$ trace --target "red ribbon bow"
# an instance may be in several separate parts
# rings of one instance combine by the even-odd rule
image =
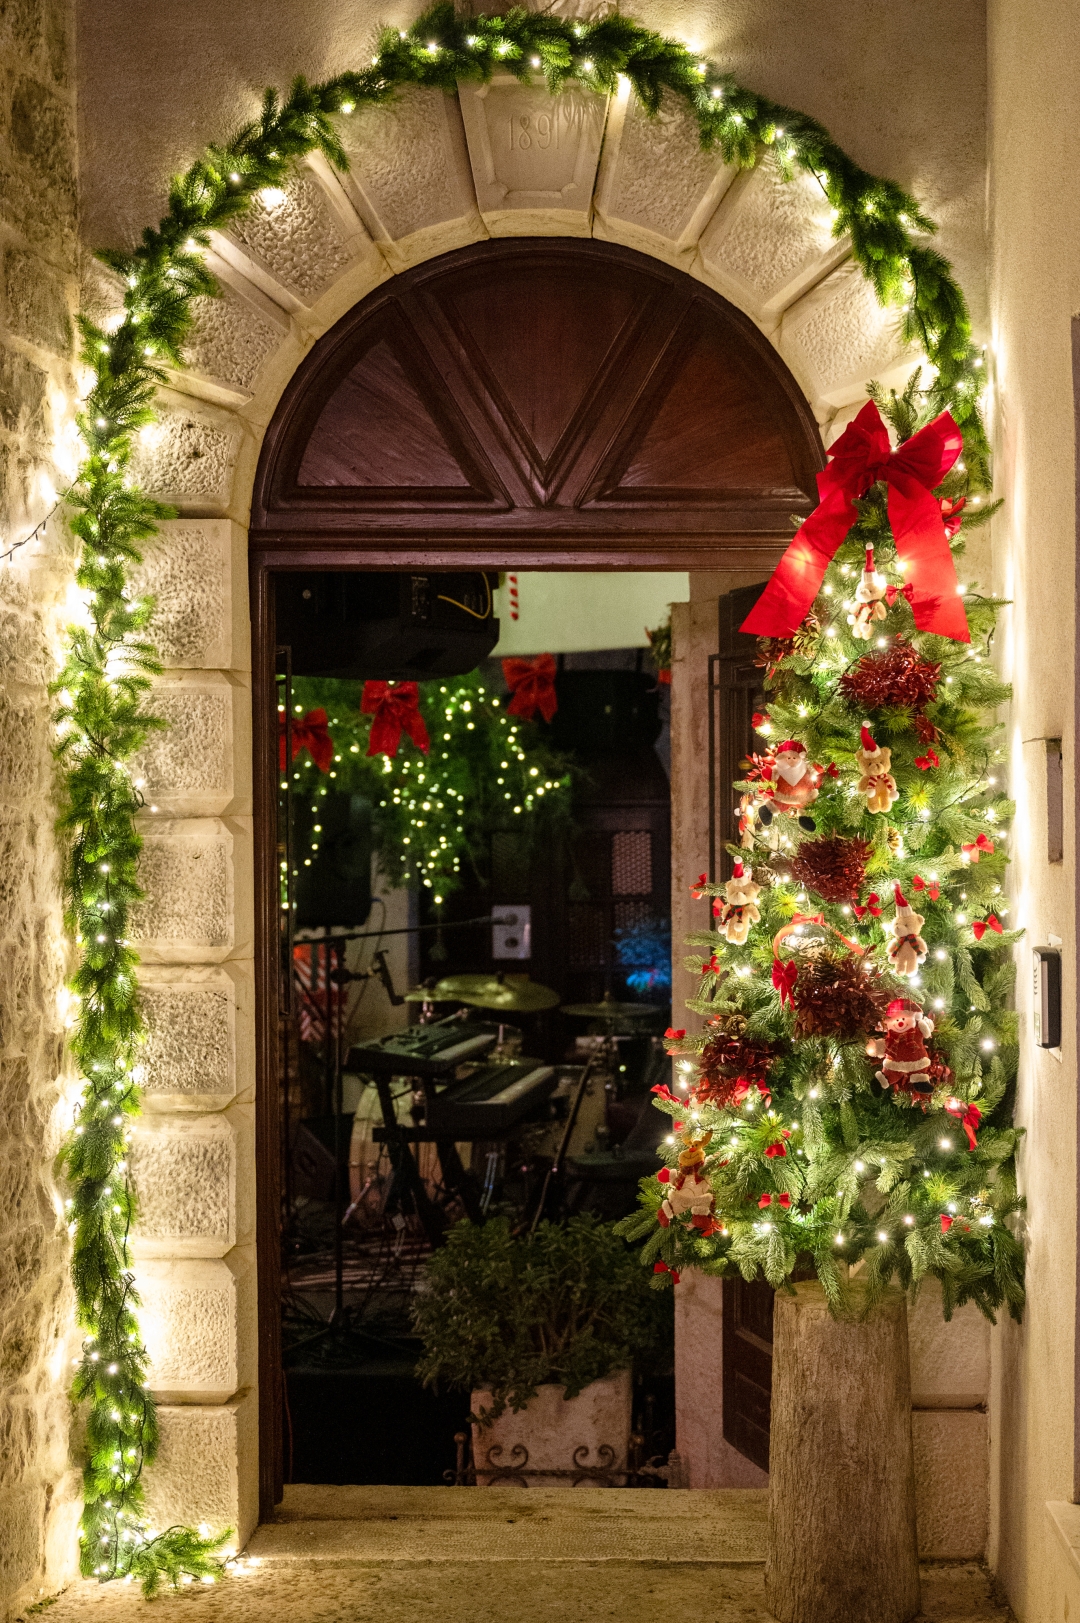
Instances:
[[[912,889],[918,893],[926,889],[929,900],[934,901],[938,899],[940,892],[938,884],[933,881],[927,882],[917,873],[912,879]]]
[[[381,680],[369,680],[364,683],[360,711],[373,716],[367,756],[381,755],[396,757],[403,730],[423,753],[429,753],[430,741],[426,726],[418,707],[418,685],[414,682],[389,683]]]
[[[993,854],[995,848],[993,843],[984,832],[978,835],[977,839],[973,842],[961,845],[962,852],[967,855],[972,863],[978,863],[981,853],[988,854]]]
[[[785,960],[775,957],[772,966],[772,985],[780,993],[780,1006],[782,1010],[786,1002],[793,1004],[793,989],[798,973],[798,967],[794,959]]]
[[[791,1203],[791,1196],[786,1191],[775,1197],[779,1205],[785,1210],[790,1209]],[[771,1193],[764,1193],[760,1198],[758,1204],[760,1210],[770,1206],[774,1198]]]
[[[781,1138],[767,1145],[764,1152],[767,1158],[779,1158],[786,1157],[788,1152],[786,1141],[790,1136],[790,1130],[783,1129]]]
[[[334,744],[327,728],[327,714],[323,707],[309,711],[302,719],[294,718],[289,729],[291,736],[291,755],[294,760],[301,749],[307,749],[317,768],[323,772],[328,770],[334,756]],[[284,711],[279,711],[279,764],[282,771],[286,770],[286,717]]]
[[[670,1267],[667,1263],[662,1260],[658,1260],[654,1265],[653,1270],[654,1274],[661,1274],[670,1273],[673,1285],[677,1285],[680,1281],[680,1274],[678,1270]]]
[[[1003,927],[996,916],[992,913],[984,920],[973,921],[972,928],[976,941],[981,941],[988,928],[999,935],[1003,933]]]
[[[926,755],[914,757],[914,763],[919,770],[926,771],[940,766],[940,758],[932,747],[927,750]]]
[[[962,1125],[968,1141],[969,1151],[973,1151],[977,1145],[976,1132],[981,1122],[981,1110],[975,1103],[965,1105],[961,1100],[951,1099],[946,1104],[946,1112]]]
[[[852,910],[857,919],[861,919],[868,913],[873,917],[879,917],[883,911],[880,902],[880,898],[877,893],[869,893],[865,905],[853,905]]]
[[[966,497],[962,496],[954,499],[946,498],[941,498],[940,505],[946,536],[950,540],[956,535],[961,527],[962,520],[961,516],[966,503]]]
[[[706,873],[701,873],[695,884],[690,887],[690,893],[693,899],[702,899],[703,889],[708,883],[708,877]]]
[[[914,595],[913,588],[909,582],[900,587],[893,585],[888,586],[885,596],[888,606],[892,608],[898,596],[902,596],[911,604]],[[946,535],[949,532],[946,526]]]
[[[967,643],[970,637],[940,504],[932,493],[962,452],[962,435],[952,416],[946,410],[893,452],[877,405],[870,400],[829,450],[829,465],[817,477],[820,503],[800,527],[741,630],[758,636],[791,637],[802,622],[821,586],[827,567],[858,516],[855,504],[879,479],[887,483],[889,517],[898,555],[905,564],[916,628]]]
[[[947,1213],[943,1213],[939,1215],[942,1235],[947,1234],[955,1219]]]
[[[532,660],[520,658],[505,658],[502,662],[503,675],[512,696],[506,712],[526,720],[532,720],[538,708],[545,722],[550,722],[556,713],[558,706],[555,688],[556,662],[551,654],[545,653]]]
[[[666,1039],[679,1040],[685,1038],[686,1032],[684,1028],[677,1028],[668,1027],[664,1034]]]

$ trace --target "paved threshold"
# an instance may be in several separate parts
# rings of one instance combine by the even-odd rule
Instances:
[[[165,1594],[148,1609],[133,1586],[75,1583],[44,1615],[50,1623],[207,1623],[568,1623],[652,1623],[672,1609],[701,1623],[772,1623],[763,1598],[767,1494],[748,1490],[457,1489],[292,1486],[273,1521],[259,1527],[234,1574],[214,1586],[190,1585],[177,1594]],[[933,1564],[923,1569],[924,1623],[1014,1623],[1007,1608],[994,1600],[991,1579],[977,1564]]]

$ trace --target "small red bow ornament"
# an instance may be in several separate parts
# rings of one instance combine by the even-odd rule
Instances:
[[[973,922],[972,929],[976,941],[981,941],[988,929],[999,935],[1003,933],[1003,927],[995,914],[990,913],[985,920],[977,920]]]
[[[981,854],[993,854],[995,848],[993,843],[983,831],[974,842],[966,843],[961,846],[962,853],[968,858],[971,863],[977,864]]]
[[[775,957],[772,966],[772,985],[779,992],[781,1010],[787,1002],[793,1004],[793,990],[798,974],[798,967],[795,960],[785,960]]]
[[[791,1196],[786,1191],[775,1197],[778,1204],[785,1210],[790,1209],[791,1203]],[[760,1198],[758,1203],[759,1209],[767,1208],[772,1204],[774,1197],[769,1193],[764,1193]]]
[[[545,722],[550,722],[557,712],[558,704],[555,686],[556,662],[552,654],[544,653],[533,659],[507,658],[502,661],[503,675],[512,696],[507,706],[507,713],[531,721],[538,709]]]
[[[403,732],[407,733],[417,747],[426,755],[430,747],[429,735],[418,705],[419,691],[416,682],[389,683],[381,680],[365,681],[360,707],[361,712],[373,716],[367,753],[369,757],[381,754],[390,757],[396,757]]]
[[[925,754],[914,758],[914,763],[919,770],[927,771],[940,766],[940,759],[935,750],[930,746]]]
[[[285,711],[279,710],[279,764],[282,771],[286,769],[286,757],[287,737],[291,737],[291,755],[294,760],[300,750],[307,749],[317,768],[323,772],[328,770],[334,756],[334,744],[327,727],[328,718],[325,709],[319,708],[307,712],[303,719],[294,718],[288,728]]]
[[[861,920],[867,914],[873,917],[880,917],[882,912],[881,900],[877,893],[870,893],[864,905],[853,904],[852,910],[856,918]]]
[[[969,1151],[973,1151],[977,1146],[976,1131],[981,1123],[982,1115],[980,1108],[974,1103],[966,1104],[958,1099],[950,1099],[946,1105],[946,1112],[960,1123],[967,1137]]]
[[[935,902],[941,893],[938,884],[933,881],[928,882],[916,873],[912,880],[912,889],[917,892],[926,891],[928,899]]]

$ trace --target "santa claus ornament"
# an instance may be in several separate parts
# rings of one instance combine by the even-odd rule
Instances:
[[[923,916],[914,911],[897,884],[893,887],[896,912],[890,928],[893,939],[889,943],[887,954],[896,972],[905,977],[914,976],[927,954],[928,948],[920,933],[925,920]]]
[[[873,546],[866,546],[865,567],[854,595],[856,607],[853,613],[848,616],[848,622],[856,639],[867,641],[872,637],[874,624],[886,620],[887,610],[884,600],[887,589],[886,579],[875,571]]]
[[[797,740],[787,740],[777,745],[772,762],[772,778],[773,792],[768,805],[759,807],[758,815],[761,822],[767,826],[777,811],[796,817],[800,827],[811,833],[817,828],[814,820],[806,814],[806,808],[817,799],[820,774],[807,760],[805,745]]]
[[[673,1219],[689,1213],[693,1226],[707,1232],[712,1232],[714,1197],[710,1184],[701,1174],[706,1157],[706,1149],[712,1137],[711,1131],[697,1139],[690,1139],[678,1158],[678,1169],[673,1175],[671,1169],[664,1167],[658,1174],[658,1181],[669,1186],[657,1214],[661,1227],[667,1227]]]
[[[884,1035],[870,1040],[867,1045],[867,1055],[883,1061],[875,1076],[883,1087],[890,1087],[925,1097],[932,1093],[935,1085],[931,1074],[932,1060],[925,1043],[933,1032],[933,1024],[922,1012],[920,1005],[908,998],[897,998],[888,1003],[882,1025]]]
[[[725,884],[725,902],[714,904],[717,914],[717,930],[729,944],[741,946],[746,943],[751,925],[760,921],[760,912],[755,901],[762,887],[753,880],[752,872],[746,872],[741,861],[736,861],[732,876]]]
[[[861,746],[856,752],[856,760],[861,774],[857,787],[858,792],[866,797],[867,809],[872,813],[887,813],[900,795],[895,779],[891,774],[891,748],[877,745],[865,723],[861,728]]]

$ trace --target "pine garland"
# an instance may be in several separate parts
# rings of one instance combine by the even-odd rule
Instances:
[[[278,186],[298,159],[316,149],[341,170],[348,167],[335,123],[412,85],[455,92],[458,82],[487,82],[496,71],[527,80],[542,71],[553,94],[569,82],[612,93],[623,75],[648,113],[657,113],[666,92],[685,103],[698,125],[702,146],[745,168],[768,156],[785,179],[798,169],[818,179],[834,212],[834,235],[849,239],[853,256],[883,304],[897,308],[902,336],[922,347],[934,371],[927,404],[950,408],[964,432],[968,490],[987,488],[987,442],[978,410],[983,379],[964,300],[946,261],[922,240],[935,227],[911,196],[853,163],[816,121],[747,90],[708,61],[617,13],[589,23],[516,10],[502,17],[458,18],[451,4],[440,4],[404,32],[384,31],[371,65],[314,86],[298,77],[283,100],[268,89],[260,116],[225,146],[213,146],[171,185],[167,215],[130,251],[106,251],[100,256],[125,282],[123,316],[110,330],[80,315],[81,357],[93,380],[78,422],[87,450],[68,500],[82,551],[76,579],[86,598],[86,624],[68,628],[65,664],[56,684],[68,920],[78,951],[72,1048],[84,1085],[76,1122],[64,1150],[78,1320],[86,1335],[73,1394],[88,1406],[82,1570],[103,1578],[136,1575],[150,1594],[161,1582],[215,1576],[222,1542],[181,1528],[152,1537],[144,1524],[141,1467],[153,1458],[156,1436],[153,1404],[144,1386],[146,1357],[137,1328],[127,1240],[136,1210],[126,1162],[131,1120],[139,1109],[139,1048],[144,1036],[127,934],[130,907],[138,898],[136,817],[143,802],[125,764],[157,722],[141,706],[156,663],[146,636],[153,603],[130,597],[126,571],[167,510],[138,491],[129,474],[135,432],[153,420],[155,393],[167,365],[182,367],[195,298],[219,291],[203,260],[211,230],[222,230],[249,209],[261,189]]]

